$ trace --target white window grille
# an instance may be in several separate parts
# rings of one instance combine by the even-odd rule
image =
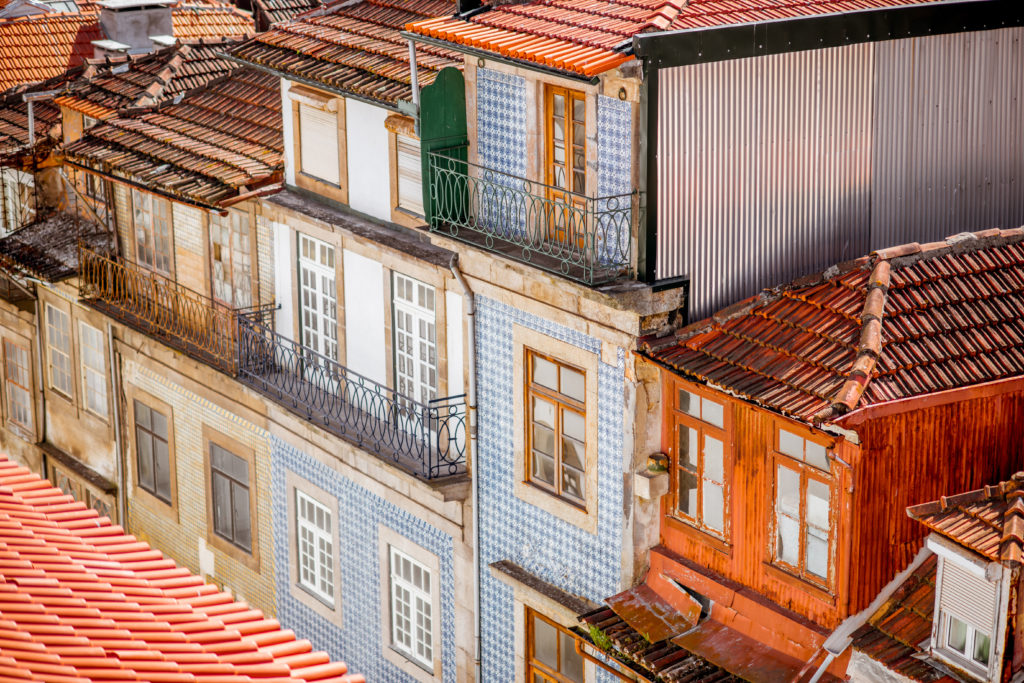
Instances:
[[[328,508],[303,492],[296,490],[296,507],[298,581],[301,587],[326,603],[333,606],[334,600],[334,574],[332,514]]]
[[[394,649],[429,671],[433,671],[433,621],[434,617],[431,595],[431,585],[433,578],[430,571],[423,565],[393,546],[389,549],[391,596],[391,644]]]
[[[70,398],[73,394],[70,353],[71,348],[69,314],[48,304],[46,308],[47,334],[50,386],[57,391]]]
[[[337,312],[335,258],[335,249],[326,243],[299,233],[299,264],[302,344],[332,360],[336,360],[338,352],[337,333]]]
[[[32,430],[32,417],[31,380],[29,358],[29,354],[27,349],[5,340],[4,349],[6,372],[6,382],[9,411],[8,418],[12,423],[28,430]]]
[[[102,416],[107,415],[107,386],[103,337],[102,333],[97,329],[80,321],[80,352],[82,364],[82,377],[85,409],[93,413]]]
[[[396,390],[402,395],[424,403],[436,398],[437,382],[435,292],[433,287],[401,274],[394,272],[392,297],[394,321]]]

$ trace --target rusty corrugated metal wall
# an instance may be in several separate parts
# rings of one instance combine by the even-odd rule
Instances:
[[[691,277],[691,320],[766,288],[882,247],[906,242],[937,240],[963,230],[1024,224],[1024,108],[1020,107],[1024,80],[1023,28],[875,43],[666,69],[660,72],[658,158],[658,279],[683,275]]]

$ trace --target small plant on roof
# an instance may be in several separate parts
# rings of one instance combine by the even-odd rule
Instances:
[[[594,644],[603,651],[607,652],[611,650],[613,646],[611,639],[598,627],[595,625],[589,625],[589,635]]]

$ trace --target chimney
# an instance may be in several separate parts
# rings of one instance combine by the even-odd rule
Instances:
[[[152,37],[173,36],[171,6],[174,0],[100,0],[96,3],[101,7],[100,26],[105,40],[93,41],[96,51],[95,57],[101,57],[113,53],[142,54],[152,51],[155,47]]]

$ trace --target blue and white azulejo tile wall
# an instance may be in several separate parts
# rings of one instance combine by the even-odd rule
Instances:
[[[526,81],[521,77],[488,69],[477,69],[477,152],[480,165],[503,173],[522,177],[526,175],[527,152],[526,143],[527,117]]]
[[[596,354],[602,352],[599,340],[482,296],[477,298],[478,422],[482,644],[482,681],[513,681],[515,661],[514,605],[512,589],[490,576],[488,564],[509,558],[535,575],[571,593],[599,601],[619,591],[620,580],[623,483],[624,352],[620,350],[615,367],[600,361],[598,373],[598,518],[596,534],[592,534],[514,496],[514,480],[523,474],[515,471],[514,442],[522,436],[514,434],[514,410],[513,385],[514,344],[513,325],[521,325]]]
[[[598,143],[598,183],[597,196],[601,199],[598,204],[598,211],[601,217],[598,239],[602,242],[600,255],[609,262],[629,261],[629,255],[627,250],[631,226],[628,199],[622,196],[630,194],[632,181],[631,167],[632,149],[632,105],[628,102],[601,95],[597,96]]]
[[[381,602],[388,592],[388,578],[380,576],[378,525],[383,525],[437,556],[440,563],[440,607],[443,680],[447,683],[456,681],[453,542],[450,536],[350,480],[334,470],[271,435],[272,485],[274,552],[278,570],[276,575],[278,620],[326,652],[334,659],[347,662],[350,671],[363,673],[368,681],[387,683],[412,683],[413,679],[383,657],[381,630],[389,626],[381,623]],[[338,506],[340,569],[341,623],[331,622],[292,596],[288,569],[296,560],[290,554],[292,530],[288,518],[287,471],[302,478],[337,498]]]

